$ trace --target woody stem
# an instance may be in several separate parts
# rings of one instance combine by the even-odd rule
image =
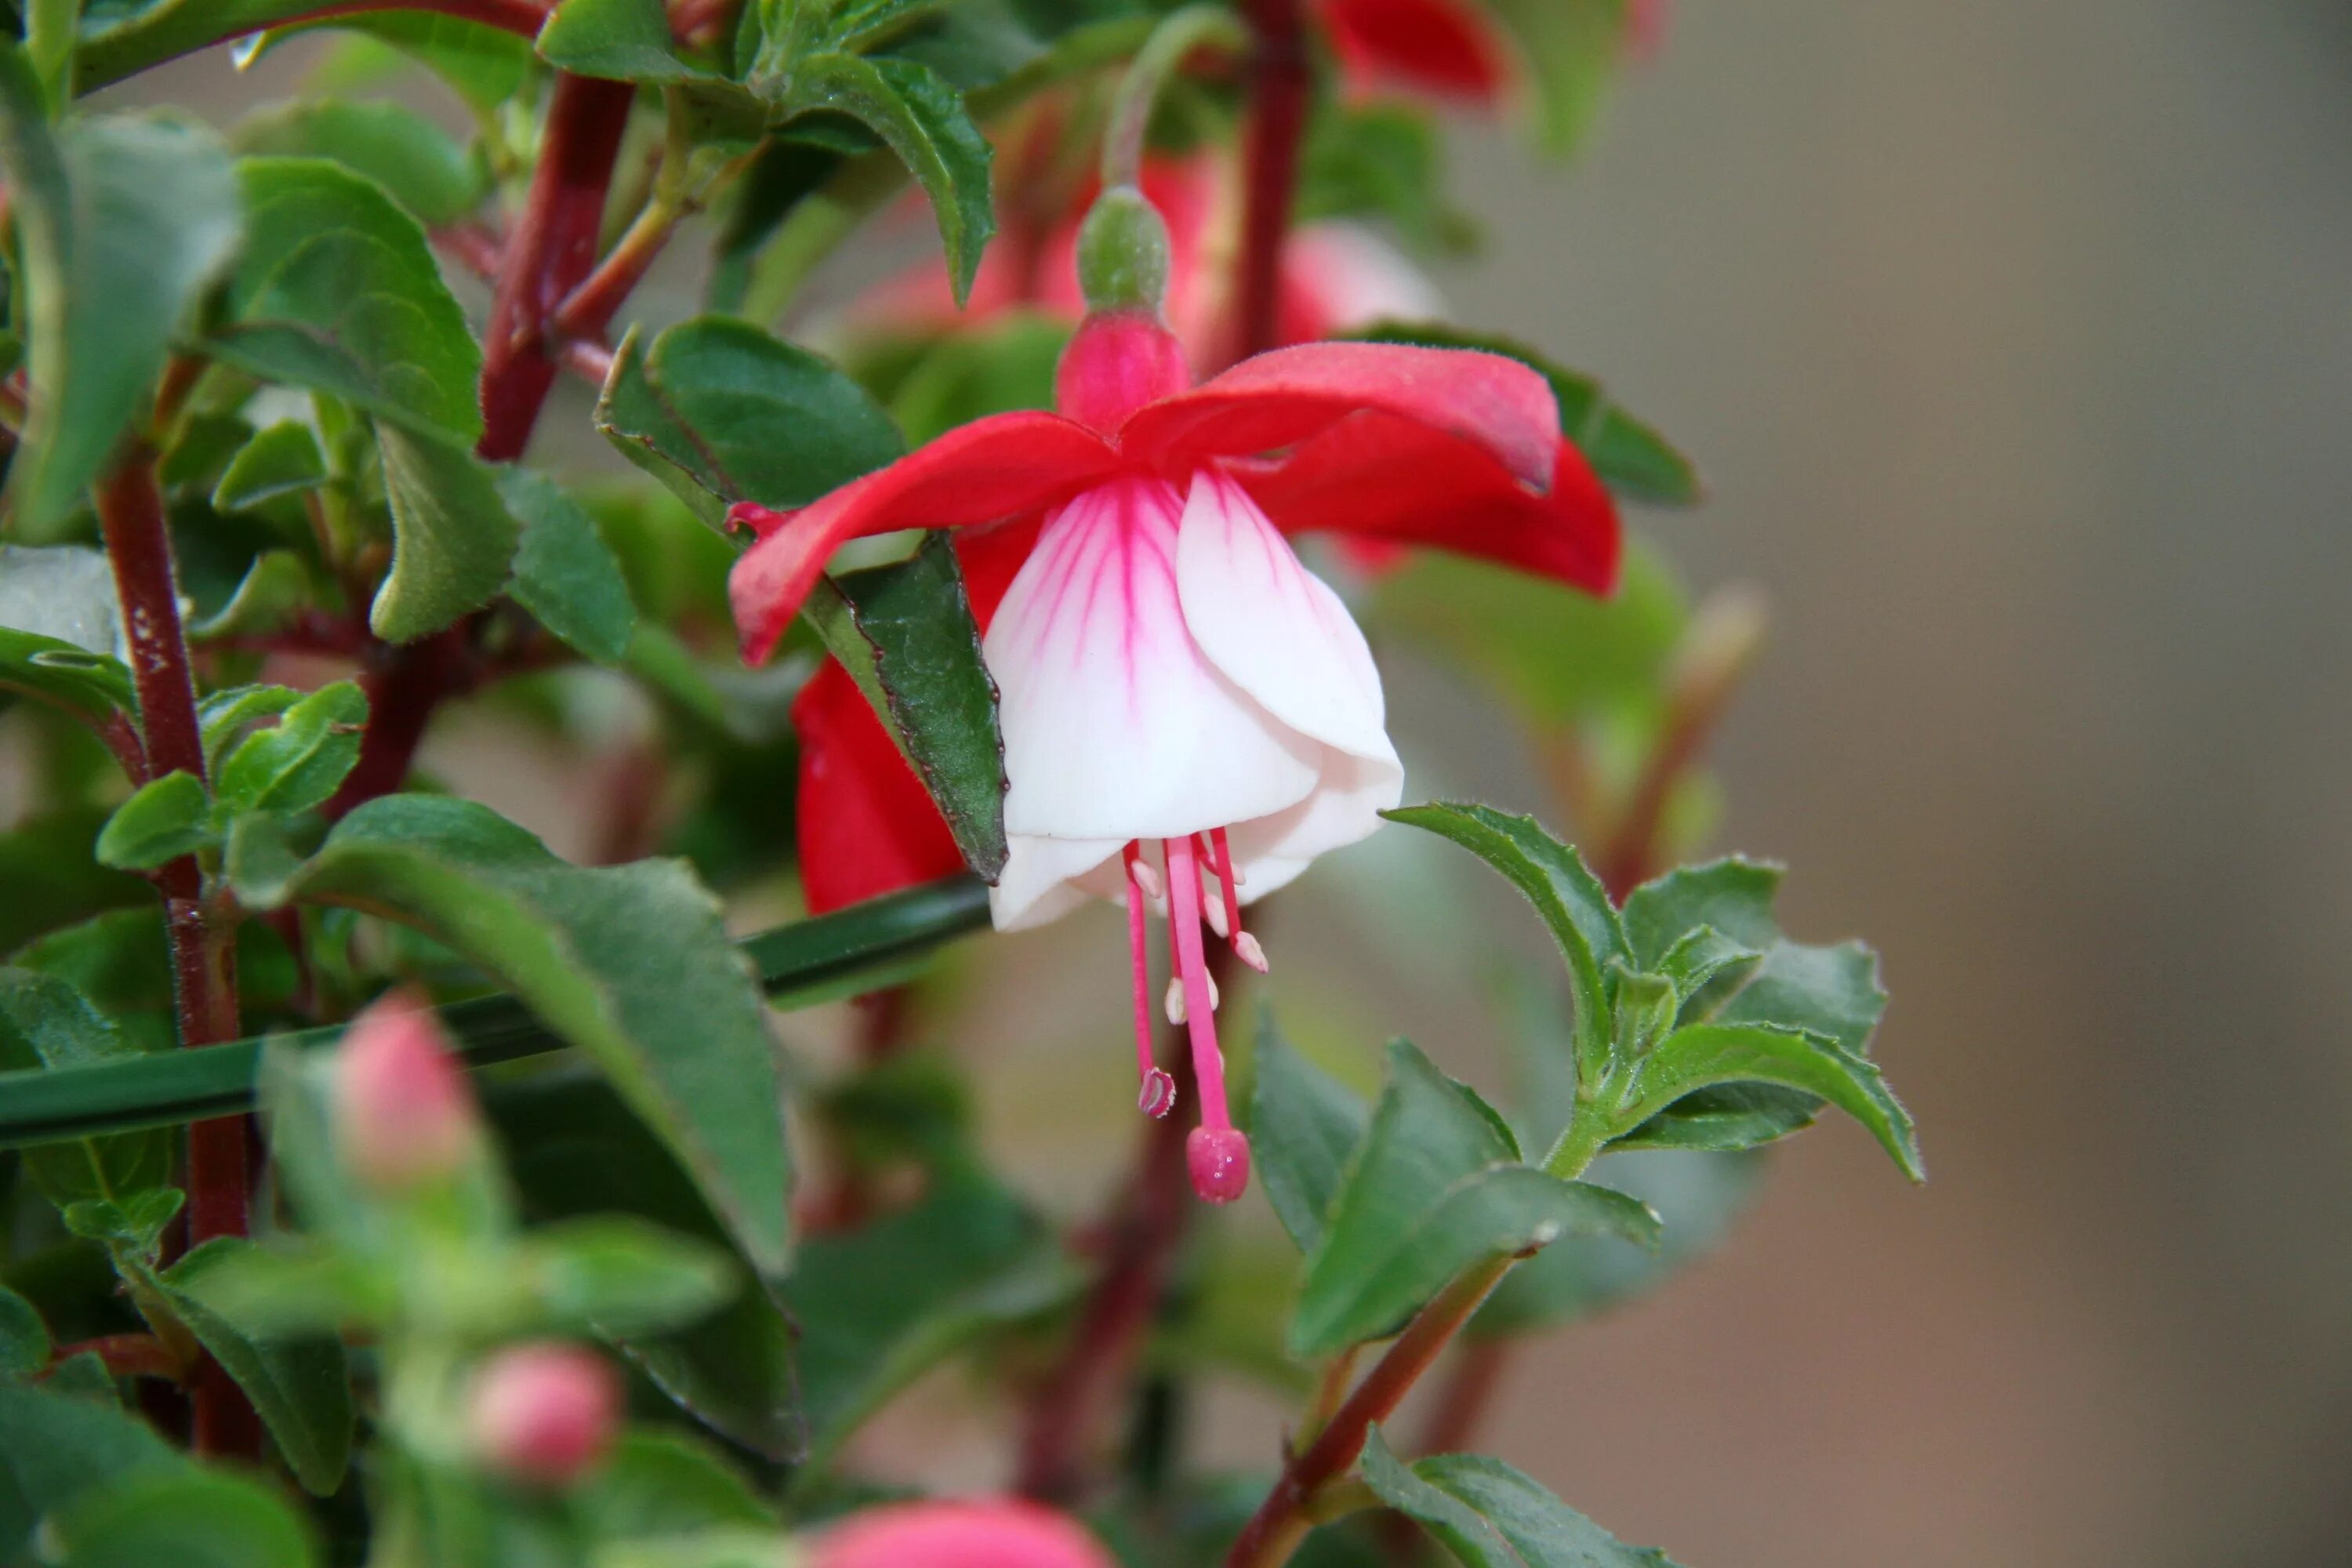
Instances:
[[[1250,113],[1245,145],[1246,186],[1238,275],[1234,358],[1245,357],[1276,346],[1281,258],[1294,203],[1309,85],[1298,0],[1249,0],[1244,9],[1257,37],[1250,86]]]

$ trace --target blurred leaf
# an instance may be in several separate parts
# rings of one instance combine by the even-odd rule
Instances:
[[[788,1255],[788,1172],[778,1081],[753,970],[727,940],[717,900],[676,860],[587,870],[558,860],[534,837],[473,802],[398,795],[369,803],[344,818],[286,886],[255,900],[265,907],[291,900],[350,904],[417,927],[496,974],[561,1037],[587,1053],[684,1163],[760,1273],[779,1274]]]
[[[62,978],[24,968],[0,968],[0,1068],[60,1070],[142,1054],[80,992]],[[170,1132],[154,1130],[81,1139],[27,1151],[26,1169],[51,1201],[61,1205],[91,1198],[121,1200],[155,1188],[170,1179],[174,1152]]]
[[[488,468],[469,451],[433,437],[415,435],[386,420],[375,423],[395,539],[394,559],[370,608],[370,628],[385,642],[407,642],[438,629],[491,600],[505,584],[522,530],[503,502]]]
[[[1391,1078],[1364,1141],[1349,1163],[1319,1244],[1309,1256],[1289,1337],[1292,1353],[1306,1360],[1389,1334],[1465,1268],[1497,1256],[1543,1246],[1564,1233],[1610,1233],[1654,1246],[1659,1222],[1639,1201],[1604,1188],[1559,1178],[1521,1163],[1516,1142],[1501,1119],[1466,1087],[1444,1077],[1412,1045],[1399,1040],[1389,1047]]]
[[[230,1472],[190,1467],[128,1477],[83,1492],[47,1527],[58,1553],[55,1560],[72,1568],[152,1568],[166,1562],[175,1568],[314,1568],[319,1560],[304,1520],[271,1489]]]
[[[326,802],[356,762],[370,705],[355,680],[342,680],[325,686],[291,704],[274,726],[255,731],[234,747],[221,764],[217,794],[225,809],[236,813],[304,811]]]
[[[117,592],[110,561],[102,551],[78,545],[42,547],[0,544],[0,627],[69,646],[72,649],[110,660],[124,648]],[[108,710],[131,706],[131,685],[125,668],[118,689],[110,688],[103,705]],[[54,662],[58,668],[104,669],[104,665],[69,657]]]
[[[527,1216],[539,1223],[604,1212],[632,1212],[685,1236],[731,1246],[727,1231],[685,1170],[604,1082],[588,1074],[558,1072],[488,1088],[485,1106],[499,1134]],[[794,1331],[771,1285],[756,1278],[708,1317],[669,1332],[621,1339],[617,1343],[663,1393],[716,1432],[772,1459],[792,1457],[800,1442],[793,1365]]]
[[[248,234],[229,289],[229,317],[202,344],[206,353],[265,380],[323,392],[417,432],[469,447],[482,431],[476,390],[481,358],[461,310],[444,281],[417,222],[373,183],[333,163],[316,158],[248,157],[238,163]]]
[[[345,33],[346,53],[330,58],[312,77],[312,89],[324,92],[341,91],[349,73],[349,50],[380,47],[415,62],[437,77],[478,114],[488,116],[519,95],[535,66],[530,41],[506,30],[447,16],[417,12],[388,11],[349,15],[281,27],[248,36],[233,51],[242,68],[283,41],[328,28]]]
[[[240,154],[326,158],[377,184],[422,225],[436,226],[454,222],[470,213],[484,195],[484,179],[467,152],[425,117],[398,103],[330,98],[276,105],[252,112],[236,124],[231,139]]]
[[[79,806],[26,817],[13,831],[0,835],[0,886],[8,889],[9,898],[0,900],[0,950],[14,950],[40,935],[129,904],[155,908],[152,888],[138,877],[100,867],[94,858],[94,841],[107,814],[100,808]]]
[[[1426,253],[1460,252],[1475,244],[1475,223],[1450,202],[1444,190],[1443,148],[1438,125],[1425,109],[1393,101],[1349,103],[1328,100],[1318,107],[1303,150],[1296,217],[1302,224],[1334,218],[1384,219],[1409,247]]]
[[[184,317],[237,250],[240,216],[230,162],[215,133],[190,121],[150,115],[94,117],[78,121],[53,138],[41,89],[21,49],[0,47],[0,157],[10,181],[30,331],[30,416],[9,476],[16,526],[39,536],[78,504],[146,401]]]
[[[898,1391],[970,1342],[996,1326],[1033,1316],[1070,1298],[1084,1277],[1042,1225],[1004,1191],[979,1175],[945,1176],[920,1204],[857,1229],[807,1240],[785,1295],[803,1328],[800,1360],[812,1469],[824,1463],[852,1432]]]
[[[890,411],[910,445],[920,445],[952,428],[996,413],[1054,407],[1055,367],[1072,331],[1068,321],[1054,316],[1018,310],[941,335],[907,370],[889,394]]]
[[[245,1238],[223,1237],[199,1245],[153,1279],[176,1316],[247,1395],[299,1484],[315,1495],[329,1496],[340,1487],[350,1459],[354,1418],[342,1343],[331,1335],[288,1336],[241,1323],[207,1286],[217,1275],[257,1248]]]
[[[43,1387],[0,1384],[0,1563],[24,1563],[37,1524],[94,1488],[110,1483],[120,1485],[148,1471],[173,1471],[187,1468],[189,1462],[141,1421],[107,1405]],[[142,1568],[180,1560],[167,1552],[151,1558]]]
[[[116,1258],[118,1268],[156,1254],[163,1233],[185,1205],[185,1194],[178,1188],[160,1186],[118,1197],[86,1198],[66,1205],[60,1215],[67,1230],[74,1236],[103,1244]]]
[[[681,1537],[696,1531],[731,1526],[774,1531],[775,1516],[724,1457],[683,1433],[638,1427],[624,1432],[598,1469],[593,1485],[577,1489],[570,1501],[591,1538],[605,1542]]]
[[[572,1219],[536,1229],[520,1243],[518,1265],[529,1274],[536,1300],[566,1329],[591,1328],[617,1339],[657,1333],[697,1322],[734,1295],[739,1283],[720,1247],[669,1230],[634,1215],[617,1214]]]
[[[673,35],[663,0],[562,0],[541,31],[536,47],[540,55],[551,64],[576,74],[614,79],[661,83],[703,79],[716,74],[688,61]]]
[[[212,800],[202,781],[191,773],[177,770],[140,787],[110,818],[96,842],[95,854],[100,864],[124,870],[149,870],[212,845],[218,838],[212,824]]]
[[[1253,1153],[1267,1199],[1300,1252],[1312,1255],[1324,1236],[1326,1217],[1346,1175],[1349,1160],[1370,1123],[1370,1113],[1355,1094],[1308,1062],[1281,1034],[1270,1005],[1259,1010],[1250,1136]]]
[[[598,405],[595,423],[622,453],[676,491],[709,522],[719,523],[728,503],[743,499],[778,509],[801,506],[898,458],[905,448],[887,416],[857,384],[821,359],[737,320],[707,316],[667,328],[645,347],[635,330],[624,341]]]
[[[128,668],[110,655],[94,653],[57,638],[0,626],[0,689],[41,700],[91,725],[103,725],[116,718],[135,712],[136,701]]]
[[[37,1309],[16,1292],[0,1286],[0,1380],[20,1379],[40,1373],[49,1367],[52,1351],[51,1338]]]
[[[1363,340],[1485,351],[1522,362],[1544,375],[1558,399],[1563,435],[1580,450],[1601,479],[1612,489],[1633,500],[1671,506],[1689,506],[1700,500],[1702,487],[1694,465],[1651,426],[1615,405],[1594,378],[1559,366],[1532,348],[1507,338],[1436,323],[1381,322],[1351,336]],[[1564,0],[1567,5],[1591,4],[1594,0]]]
[[[544,476],[531,469],[512,468],[499,470],[497,484],[509,511],[523,527],[514,558],[509,595],[560,638],[585,657],[603,664],[616,664],[626,655],[637,614],[619,562],[588,512]]]
[[[1794,1028],[1768,1025],[1701,1024],[1684,1028],[1668,1037],[1644,1063],[1638,1081],[1639,1099],[1628,1112],[1635,1123],[1664,1110],[1692,1091],[1719,1085],[1765,1084],[1797,1089],[1833,1103],[1864,1124],[1914,1181],[1926,1179],[1910,1116],[1892,1094],[1875,1065],[1832,1039]]]
[[[1495,10],[1521,47],[1532,83],[1538,136],[1544,150],[1555,157],[1578,149],[1604,101],[1626,47],[1629,0],[1490,0]]]
[[[1002,810],[1006,784],[995,684],[982,661],[981,641],[951,540],[935,531],[903,562],[836,575],[811,599],[809,613],[827,646],[855,679],[938,805],[968,864],[992,883],[1009,854]]]
[[[283,421],[258,431],[235,454],[212,493],[213,507],[225,512],[248,510],[278,497],[316,488],[328,480],[330,472],[315,435],[308,426],[297,421]]]
[[[1534,1480],[1500,1460],[1477,1455],[1448,1455],[1422,1459],[1408,1468],[1392,1454],[1375,1427],[1360,1461],[1364,1479],[1384,1503],[1421,1523],[1467,1568],[1675,1568],[1660,1550],[1624,1545],[1586,1517],[1567,1507]]]
[[[188,626],[187,636],[200,641],[217,637],[261,636],[279,627],[311,600],[311,578],[299,555],[289,550],[268,550],[255,557],[251,566],[228,601],[213,615]]]

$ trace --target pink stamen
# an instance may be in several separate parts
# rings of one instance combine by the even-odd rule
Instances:
[[[1130,841],[1123,851],[1127,878],[1125,899],[1129,929],[1138,1066],[1139,1078],[1139,1110],[1154,1120],[1167,1116],[1176,1102],[1176,1089],[1172,1077],[1156,1065],[1153,1057],[1145,905],[1150,895],[1142,874],[1150,869],[1136,842]]]
[[[1234,868],[1226,828],[1218,827],[1208,836],[1213,868],[1220,884],[1225,925],[1223,934],[1244,963],[1261,973],[1268,972],[1268,964],[1261,944],[1243,929],[1237,891],[1238,880]]]
[[[1205,1201],[1225,1204],[1242,1195],[1248,1180],[1248,1150],[1245,1137],[1232,1126],[1201,934],[1202,892],[1193,841],[1185,837],[1163,841],[1171,903],[1171,920],[1176,967],[1182,980],[1194,1067],[1202,1105],[1202,1124],[1188,1137],[1188,1164],[1195,1189]]]

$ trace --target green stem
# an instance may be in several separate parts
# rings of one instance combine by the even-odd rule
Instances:
[[[1211,5],[1192,5],[1171,14],[1155,27],[1121,80],[1111,107],[1102,145],[1101,183],[1106,189],[1139,184],[1141,160],[1149,124],[1164,87],[1189,57],[1201,48],[1211,47],[1237,52],[1248,47],[1249,36],[1228,10]]]

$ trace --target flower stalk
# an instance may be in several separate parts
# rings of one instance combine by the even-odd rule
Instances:
[[[1299,0],[1248,0],[1245,11],[1257,40],[1250,87],[1250,111],[1244,154],[1246,175],[1242,241],[1238,261],[1234,359],[1242,359],[1276,345],[1281,259],[1295,199],[1309,83]]]

